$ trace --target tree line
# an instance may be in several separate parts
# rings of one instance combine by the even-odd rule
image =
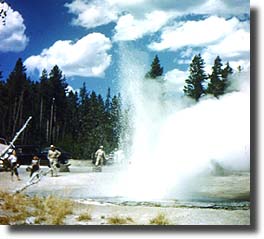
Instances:
[[[205,63],[203,59],[200,54],[194,56],[190,64],[189,69],[189,75],[185,82],[183,91],[185,95],[197,101],[203,96],[208,94],[212,95],[217,98],[224,94],[228,91],[228,87],[231,85],[230,77],[233,73],[233,69],[230,66],[228,61],[224,67],[221,59],[218,55],[214,60],[214,64],[212,67],[212,74],[207,74],[205,70]],[[144,76],[148,79],[155,79],[162,76],[163,72],[163,67],[161,67],[159,59],[156,54],[152,62],[150,71]],[[239,66],[237,71],[241,71],[241,67]]]
[[[120,140],[129,142],[129,137],[126,132],[130,129],[129,109],[123,109],[120,94],[112,96],[109,88],[105,97],[93,91],[89,93],[84,82],[79,93],[68,90],[68,86],[65,76],[56,64],[49,73],[44,69],[39,79],[33,81],[27,76],[26,69],[20,57],[16,63],[14,68],[5,81],[0,70],[0,136],[10,140],[12,139],[17,131],[23,124],[29,116],[34,116],[27,130],[23,132],[17,144],[37,144],[43,146],[47,146],[52,143],[62,147],[67,150],[73,153],[74,157],[91,159],[99,145],[104,145],[107,152],[110,152],[117,148]],[[223,66],[221,58],[217,56],[212,67],[212,74],[207,74],[204,69],[206,65],[200,54],[194,56],[189,67],[189,76],[185,81],[185,85],[183,90],[185,95],[192,98],[197,101],[206,94],[210,94],[217,98],[227,92],[230,85],[230,75],[234,73],[228,62]],[[149,71],[145,76],[146,79],[160,79],[163,73],[158,56],[156,55],[153,60]]]
[[[208,94],[212,95],[217,98],[226,93],[231,83],[230,77],[233,73],[233,69],[230,66],[228,61],[223,69],[222,59],[218,56],[214,59],[214,64],[212,67],[212,73],[208,75],[204,70],[205,64],[203,59],[200,54],[194,56],[189,68],[189,74],[188,79],[185,80],[186,84],[184,87],[184,94],[198,101],[202,96]]]
[[[79,94],[68,90],[68,85],[65,76],[56,64],[49,73],[44,69],[39,79],[35,82],[27,76],[26,69],[20,57],[16,63],[14,68],[5,81],[0,71],[0,136],[10,140],[12,139],[17,131],[23,124],[29,116],[33,117],[31,123],[21,136],[16,144],[31,144],[45,146],[52,144],[59,146],[73,153],[74,157],[90,159],[100,144],[103,145],[108,153],[118,146],[118,140],[120,132],[121,97],[118,95],[111,96],[110,87],[105,98],[93,91],[89,93],[84,82]]]

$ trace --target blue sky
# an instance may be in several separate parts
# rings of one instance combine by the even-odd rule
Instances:
[[[0,68],[5,78],[13,68],[17,59],[21,57],[26,65],[28,74],[33,80],[37,80],[43,68],[49,70],[56,64],[61,68],[66,77],[68,84],[75,90],[81,87],[85,80],[88,89],[105,95],[109,86],[114,93],[118,93],[118,47],[120,43],[129,44],[145,52],[149,56],[147,64],[151,64],[153,58],[157,53],[164,68],[164,74],[166,79],[172,82],[183,84],[188,72],[189,63],[195,54],[200,53],[205,61],[209,72],[216,56],[220,55],[224,63],[228,60],[234,69],[240,64],[245,70],[249,69],[250,26],[249,19],[249,0],[243,0],[136,0],[132,1],[122,0],[57,0],[35,1],[7,0],[10,5],[5,26],[0,25]],[[6,8],[6,5],[1,4],[1,8]]]

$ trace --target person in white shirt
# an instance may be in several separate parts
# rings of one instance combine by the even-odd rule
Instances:
[[[103,146],[100,146],[100,147],[96,152],[95,154],[96,160],[95,166],[98,166],[100,164],[102,166],[104,161],[106,158],[105,151],[104,153]]]
[[[58,159],[61,154],[61,152],[60,151],[56,149],[54,145],[52,145],[51,144],[50,149],[48,152],[48,158],[50,165],[51,170],[51,174],[52,178],[54,176],[58,176],[57,173],[57,171]]]
[[[8,159],[10,163],[11,167],[11,178],[13,182],[13,175],[15,174],[17,178],[18,182],[19,181],[21,180],[19,176],[18,171],[17,169],[19,165],[18,164],[17,159],[16,152],[17,151],[13,150],[11,155],[10,155]]]

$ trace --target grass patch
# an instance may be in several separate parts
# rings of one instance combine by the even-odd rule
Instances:
[[[107,220],[108,223],[114,225],[119,225],[132,223],[134,222],[132,218],[130,217],[125,217],[127,218],[123,217],[115,216],[113,217],[109,217]]]
[[[90,221],[92,218],[91,214],[88,212],[86,213],[80,214],[77,219],[79,221]]]
[[[154,218],[149,221],[150,224],[155,225],[168,225],[170,224],[169,221],[163,213],[158,214],[155,218]]]
[[[2,202],[0,206],[1,210],[5,212],[6,216],[4,220],[4,224],[13,224],[14,222],[18,222],[19,224],[23,224],[26,218],[32,216],[32,212],[29,211],[28,208],[30,204],[31,203],[27,200],[26,196],[19,194],[11,194],[3,192],[0,192],[0,198]]]
[[[25,224],[26,219],[29,217],[34,217],[34,224],[57,225],[63,224],[65,219],[67,215],[72,214],[73,206],[73,202],[69,200],[61,199],[53,196],[43,197],[45,198],[37,197],[29,197],[23,194],[13,194],[4,192],[0,192],[0,198],[2,202],[0,205],[1,210],[4,211],[7,216],[0,219],[0,222],[4,222],[7,224]]]
[[[40,205],[40,209],[44,207],[45,215],[48,220],[46,220],[46,224],[55,225],[59,225],[63,224],[63,222],[66,216],[70,214],[72,214],[73,208],[73,202],[69,200],[64,199],[60,199],[53,196],[49,196],[42,201],[44,202]],[[43,213],[39,215],[43,217]]]
[[[126,217],[127,222],[129,222],[133,223],[135,221],[130,217]]]
[[[7,216],[5,216],[1,215],[0,218],[0,225],[9,225],[10,223],[10,218]]]

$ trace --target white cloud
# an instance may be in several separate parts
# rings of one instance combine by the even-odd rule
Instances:
[[[124,12],[132,14],[136,18],[141,17],[148,13],[155,11],[173,11],[178,13],[182,15],[193,14],[229,14],[234,13],[238,14],[249,13],[249,1],[247,0],[196,0],[162,0],[164,1],[156,0],[135,0],[131,1],[117,0],[74,0],[70,3],[66,3],[65,5],[71,13],[75,14],[80,21],[75,22],[82,26],[89,28],[89,23],[91,23],[92,17],[85,13],[92,13],[92,15],[96,12],[96,17],[100,16],[97,26],[101,23],[105,25],[108,19],[108,22],[117,20],[118,16],[121,16]]]
[[[162,1],[154,0],[135,0],[131,1],[117,0],[74,0],[70,3],[66,3],[65,5],[68,9],[70,13],[74,14],[76,16],[73,20],[73,24],[78,25],[84,27],[88,29],[107,24],[111,22],[115,22],[119,21],[119,18],[123,16],[124,13],[131,14],[136,20],[140,21],[140,19],[145,20],[142,17],[152,12],[159,11],[173,11],[178,12],[205,2],[207,0],[178,0],[176,4],[174,0],[166,0]]]
[[[193,52],[194,52],[192,48],[188,47],[187,46],[187,50],[186,48],[185,50],[181,52],[180,56],[183,58],[187,58],[194,55]]]
[[[230,34],[239,27],[240,23],[237,18],[233,18],[229,20],[220,17],[212,16],[204,20],[180,22],[171,27],[164,29],[161,35],[161,42],[154,42],[149,45],[151,49],[159,51],[167,49],[172,50],[177,50],[180,48],[187,46],[192,46],[194,47],[203,46],[207,44],[211,44],[222,39],[224,37]]]
[[[115,28],[115,34],[113,38],[116,41],[131,40],[135,40],[139,38],[140,38],[146,34],[148,34],[156,32],[170,20],[175,15],[172,13],[167,13],[163,11],[154,11],[146,14],[143,19],[135,19],[134,15],[128,14],[120,17]]]
[[[248,68],[249,66],[250,39],[249,26],[249,21],[242,22],[234,17],[228,20],[224,18],[215,16],[211,16],[206,19],[197,21],[189,21],[177,23],[173,26],[163,29],[161,36],[161,40],[158,42],[154,42],[149,45],[150,49],[157,51],[169,50],[173,51],[182,50],[182,48],[186,47],[186,55],[183,51],[180,56],[184,59],[179,59],[179,63],[184,63],[189,60],[194,56],[190,56],[192,47],[200,48],[200,52],[207,65],[206,71],[211,72],[211,67],[217,55],[221,57],[223,61],[230,61],[235,69],[241,62],[243,67]],[[188,55],[190,59],[185,59]]]
[[[73,24],[75,25],[79,25],[86,28],[92,28],[110,23],[111,22],[117,20],[117,13],[116,8],[112,5],[107,2],[109,1],[101,1],[93,0],[95,1],[78,0],[74,0],[74,1],[70,3],[66,3],[65,5],[69,10],[69,12],[75,14],[77,17],[73,19]]]
[[[184,86],[182,85],[186,82],[185,81],[188,77],[188,72],[179,70],[179,69],[176,68],[172,70],[167,72],[164,77],[164,79],[165,81],[173,83],[179,86]]]
[[[15,11],[5,3],[0,3],[0,10],[3,9],[7,10],[6,22],[5,26],[1,21],[0,26],[0,52],[19,52],[24,50],[29,40],[25,33],[26,27],[25,27],[23,18],[20,14],[19,12]]]
[[[229,61],[231,67],[235,69],[240,65],[244,70],[248,70],[250,66],[250,32],[246,29],[236,29],[233,33],[228,35],[218,42],[214,44],[208,45],[208,47],[204,48],[202,52],[202,56],[206,63],[212,65],[216,56],[218,55],[223,59],[223,63]],[[209,67],[208,67],[207,71],[210,72]]]
[[[106,0],[102,1],[94,0],[90,1],[84,0],[74,0],[73,2],[65,4],[69,11],[77,16],[73,20],[73,24],[81,26],[88,29],[107,24],[111,22],[116,22],[115,33],[114,40],[134,40],[140,38],[146,34],[158,31],[163,25],[165,25],[174,14],[159,10],[157,5],[145,0],[126,1],[116,0]]]
[[[227,36],[221,41],[217,44],[216,44],[209,46],[209,50],[216,53],[223,55],[227,57],[236,57],[242,54],[243,52],[248,53],[250,50],[250,33],[244,30],[244,29],[240,29]]]
[[[249,0],[231,0],[233,1],[227,0],[208,0],[204,2],[204,3],[192,10],[194,14],[212,14],[220,16],[227,16],[231,15],[232,17],[235,13],[236,15],[249,14],[250,9]]]
[[[75,16],[73,23],[88,29],[107,24],[111,22],[116,22],[115,35],[115,40],[134,40],[151,33],[159,31],[161,27],[168,23],[169,16],[165,17],[167,15],[178,16],[182,16],[190,14],[205,14],[230,16],[229,15],[249,13],[249,0],[236,0],[232,1],[226,0],[165,0],[135,0],[131,1],[117,0],[73,0],[72,2],[64,5],[69,9],[69,12],[74,14]],[[134,34],[128,30],[125,30],[125,24],[127,24],[127,28],[134,31]],[[151,20],[154,28],[151,31]],[[163,14],[160,17],[157,13]],[[158,17],[154,19],[155,15]]]
[[[91,33],[82,38],[76,42],[70,41],[62,41],[60,40],[56,42],[49,48],[42,51],[40,55],[32,56],[26,59],[25,64],[28,70],[31,71],[38,70],[40,73],[44,68],[49,71],[55,64],[58,65],[66,76],[90,76],[99,77],[104,75],[104,71],[107,69],[110,64],[111,60],[111,56],[106,52],[112,47],[110,39],[106,37],[100,33]]]

